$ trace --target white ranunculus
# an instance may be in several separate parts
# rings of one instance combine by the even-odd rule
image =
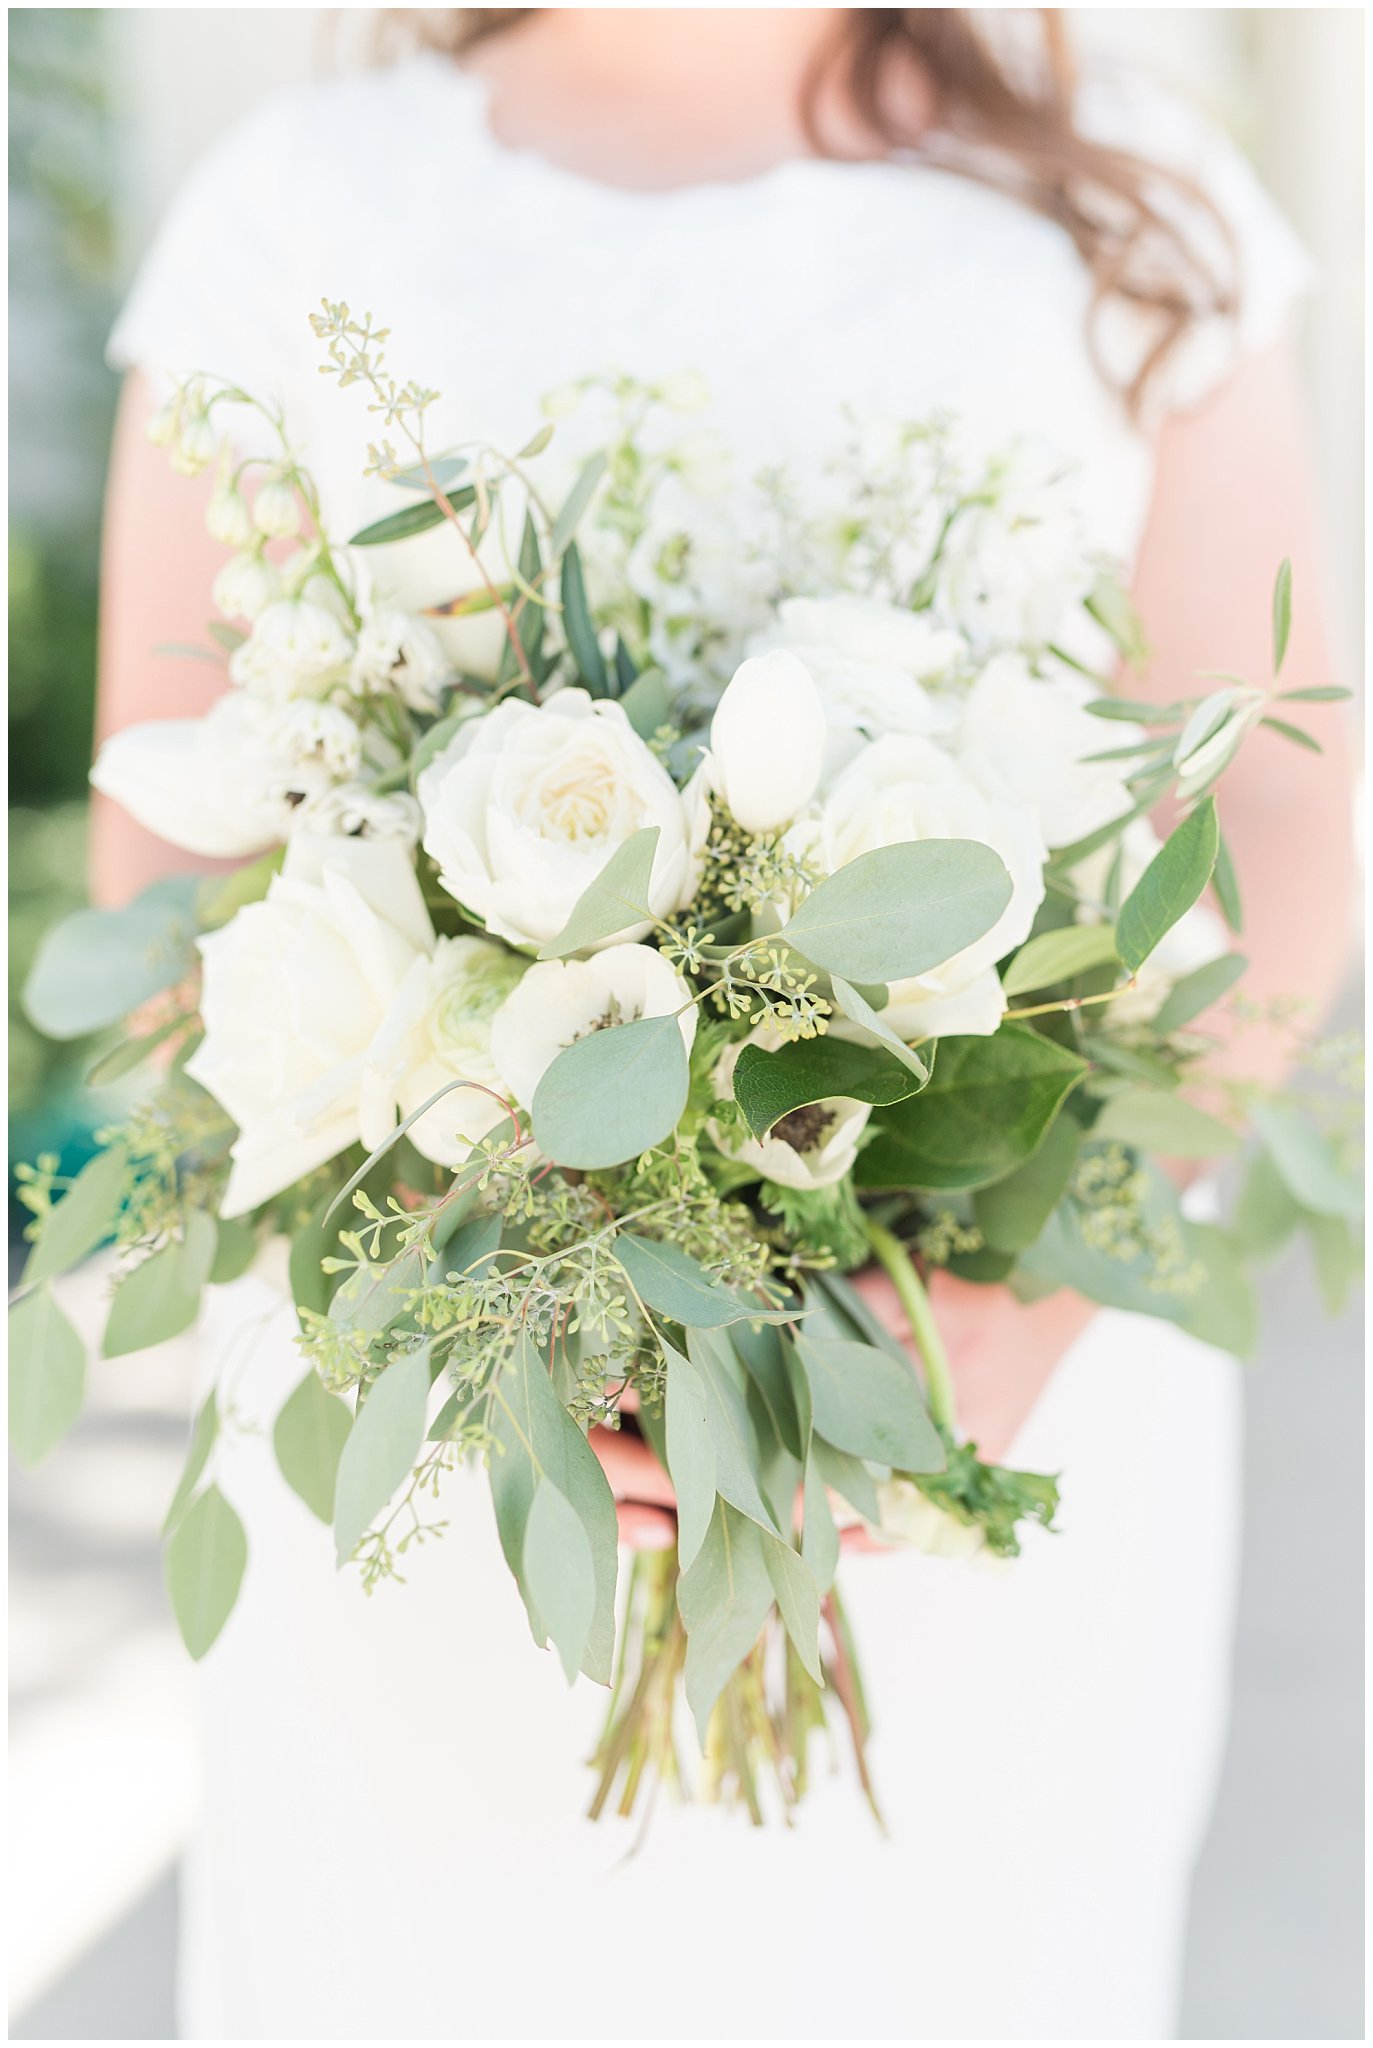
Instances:
[[[492,1020],[524,971],[524,962],[501,946],[476,937],[439,938],[432,956],[419,956],[413,962],[367,1051],[360,1103],[362,1141],[372,1147],[382,1141],[398,1117],[408,1115],[441,1089],[459,1079],[474,1085],[452,1089],[412,1124],[408,1134],[423,1156],[445,1165],[457,1165],[478,1141],[505,1121],[509,1089],[492,1058]]]
[[[346,679],[352,655],[352,640],[342,620],[334,612],[306,599],[292,598],[269,604],[255,619],[250,637],[230,657],[230,673],[236,684],[271,702],[282,704],[294,698],[324,696]]]
[[[288,837],[298,808],[356,770],[361,752],[357,728],[345,714],[325,705],[291,706],[285,712],[237,690],[219,699],[202,719],[154,721],[122,730],[105,742],[91,772],[91,783],[157,836],[189,852],[208,857],[241,858],[260,852]]]
[[[1082,709],[1088,691],[1066,676],[1036,679],[1018,656],[1008,655],[993,659],[977,679],[966,700],[957,742],[960,762],[971,778],[994,795],[1029,804],[1037,815],[1046,844],[1051,848],[1069,845],[1129,811],[1134,803],[1115,763],[1088,763],[1086,757],[1142,738],[1139,727],[1104,723]]]
[[[762,833],[787,825],[806,808],[819,782],[826,739],[826,722],[816,688],[805,666],[793,654],[778,652],[749,658],[736,670],[715,711],[710,730],[707,778],[734,818],[747,832]]]
[[[274,564],[254,551],[234,555],[218,573],[212,588],[213,603],[224,618],[253,621],[280,596],[282,586],[280,575]]]
[[[664,916],[685,903],[693,882],[690,820],[686,802],[617,703],[566,688],[538,707],[508,698],[487,716],[467,722],[418,780],[425,818],[424,847],[439,865],[441,885],[499,936],[517,945],[539,945],[558,935],[581,894],[620,846],[639,829],[657,825],[660,835],[647,896],[654,915]],[[649,927],[644,923],[619,936],[641,937]]]
[[[1111,1024],[1147,1022],[1157,1013],[1176,982],[1197,968],[1215,960],[1230,949],[1230,939],[1222,919],[1208,902],[1198,901],[1173,925],[1136,973],[1135,986],[1111,1001],[1102,1020]],[[1133,820],[1117,841],[1113,841],[1073,868],[1069,879],[1087,901],[1078,913],[1080,922],[1095,922],[1118,851],[1121,858],[1119,889],[1121,901],[1131,892],[1162,845],[1158,835],[1147,817]]]
[[[863,854],[883,846],[930,839],[965,839],[983,842],[998,854],[1012,879],[1012,896],[1004,912],[988,933],[948,961],[921,976],[893,982],[882,1020],[907,1041],[943,1034],[987,1035],[996,1030],[1004,1005],[995,962],[1027,938],[1044,892],[1046,849],[1031,807],[990,797],[936,744],[920,737],[891,735],[871,743],[845,770],[820,803],[815,818],[798,831],[798,840],[824,875],[832,874]]]
[[[1088,554],[1070,477],[1047,456],[1021,447],[995,468],[977,497],[958,511],[946,536],[937,567],[937,604],[978,647],[1044,647],[1062,634],[1095,582],[1096,569]]]
[[[202,937],[204,1037],[186,1070],[220,1102],[239,1127],[222,1214],[245,1214],[361,1139],[368,1053],[415,961],[431,953],[435,941],[408,852],[396,841],[322,838],[304,832],[290,842],[283,868],[262,901],[245,906],[225,927]]]
[[[727,1158],[755,1169],[761,1178],[792,1189],[807,1191],[834,1185],[850,1172],[857,1157],[858,1142],[871,1113],[869,1106],[851,1098],[836,1097],[801,1107],[778,1121],[762,1139],[723,1127],[713,1118],[708,1127],[713,1141]],[[717,1062],[713,1076],[717,1095],[727,1099],[732,1093],[734,1069],[745,1044],[758,1044],[766,1051],[776,1051],[783,1041],[773,1027],[757,1025],[744,1040],[728,1045]]]
[[[679,1025],[688,1052],[694,1040],[697,1017],[688,986],[656,949],[636,943],[612,945],[585,960],[551,961],[533,964],[496,1013],[491,1030],[492,1059],[522,1104],[530,1107],[540,1079],[560,1052],[592,1031],[681,1010]]]
[[[372,610],[364,619],[359,632],[350,675],[351,686],[358,694],[393,690],[409,708],[430,714],[438,708],[444,683],[452,672],[438,635],[422,620],[389,607]]]

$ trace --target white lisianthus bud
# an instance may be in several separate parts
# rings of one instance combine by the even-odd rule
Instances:
[[[280,575],[273,564],[255,552],[243,552],[231,558],[220,571],[213,584],[212,595],[216,609],[227,619],[255,620],[262,611],[279,597],[281,586]]]
[[[708,1126],[712,1140],[727,1158],[755,1169],[759,1177],[798,1191],[814,1190],[836,1184],[850,1172],[857,1158],[858,1142],[871,1113],[869,1106],[853,1099],[838,1097],[803,1106],[783,1117],[760,1139],[734,1128],[727,1130],[712,1118]],[[734,1069],[745,1044],[759,1045],[766,1051],[776,1051],[784,1041],[772,1026],[759,1025],[746,1038],[727,1046],[716,1065],[713,1076],[717,1097],[728,1098],[732,1092]]]
[[[253,503],[252,518],[257,531],[267,538],[290,538],[299,531],[301,522],[300,506],[296,490],[283,477],[272,476],[259,487]]]
[[[280,704],[294,697],[321,697],[345,679],[352,654],[352,641],[342,622],[328,609],[301,599],[282,599],[268,606],[257,616],[251,636],[230,658],[230,674],[238,685]]]
[[[254,540],[254,525],[248,505],[233,483],[227,481],[218,485],[212,495],[206,514],[206,528],[211,538],[225,545],[239,550],[248,548]]]
[[[649,946],[633,943],[613,945],[585,960],[551,961],[533,964],[497,1012],[492,1025],[492,1059],[523,1105],[530,1106],[541,1077],[563,1049],[595,1030],[680,1011],[679,1026],[688,1052],[694,1041],[697,1019],[689,988],[661,954]]]
[[[1185,802],[1202,794],[1232,761],[1246,733],[1262,714],[1266,701],[1264,692],[1240,685],[1213,692],[1198,705],[1181,733],[1172,758],[1178,774],[1177,797]]]
[[[218,451],[218,443],[209,414],[203,411],[194,413],[181,421],[177,431],[171,465],[180,475],[193,476],[204,470],[214,459]]]
[[[668,375],[658,386],[658,395],[662,403],[672,410],[681,413],[693,413],[702,410],[710,401],[710,387],[704,375],[698,370],[688,369]]]
[[[537,708],[510,697],[485,716],[468,720],[419,779],[418,792],[426,817],[424,847],[439,865],[441,885],[499,936],[517,945],[542,944],[560,932],[580,895],[624,842],[640,829],[657,825],[660,835],[647,892],[648,908],[659,917],[685,905],[692,885],[695,816],[659,761],[635,732],[619,704],[568,687]],[[627,934],[639,938],[648,927],[640,923]]]
[[[363,1142],[378,1144],[400,1115],[408,1115],[447,1084],[463,1079],[476,1085],[452,1089],[411,1125],[408,1135],[425,1158],[453,1166],[466,1158],[475,1143],[507,1121],[509,1090],[492,1056],[492,1020],[522,974],[525,963],[502,947],[477,937],[439,938],[431,957],[415,960],[368,1050],[361,1100]]]
[[[790,653],[779,651],[749,658],[734,672],[711,721],[709,757],[711,784],[739,825],[752,834],[770,831],[790,823],[807,806],[819,782],[826,741],[826,721],[815,684],[803,663]]]

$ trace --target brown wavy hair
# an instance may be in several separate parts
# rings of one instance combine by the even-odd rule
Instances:
[[[1013,61],[999,55],[969,9],[849,9],[805,85],[802,111],[809,140],[819,156],[831,156],[818,114],[823,94],[838,84],[866,129],[889,150],[950,169],[1006,192],[1065,229],[1094,285],[1088,331],[1098,369],[1112,382],[1099,345],[1100,314],[1111,301],[1124,302],[1145,315],[1147,339],[1123,392],[1131,413],[1138,413],[1156,373],[1195,323],[1212,316],[1233,319],[1239,307],[1234,251],[1229,231],[1210,200],[1185,178],[1134,154],[1090,140],[1074,128],[1075,72],[1060,9],[1015,10],[1032,32]],[[383,9],[383,46],[403,39],[457,57],[538,10],[520,8]],[[917,132],[897,110],[891,82],[914,62],[933,92],[933,119]]]

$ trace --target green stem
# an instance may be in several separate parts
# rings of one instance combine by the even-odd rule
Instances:
[[[925,1367],[927,1396],[931,1416],[940,1427],[952,1433],[955,1427],[955,1402],[952,1372],[926,1289],[903,1244],[895,1235],[865,1216],[864,1229],[872,1250],[894,1285]]]

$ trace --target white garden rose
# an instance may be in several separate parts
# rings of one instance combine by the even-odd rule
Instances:
[[[1005,1005],[994,963],[1027,938],[1044,892],[1045,846],[1032,808],[989,796],[940,747],[922,737],[889,735],[868,745],[836,781],[819,806],[814,820],[798,830],[797,841],[825,876],[882,846],[932,839],[963,839],[983,842],[997,852],[1012,880],[1012,898],[990,932],[948,961],[921,976],[892,982],[882,1020],[907,1041],[947,1034],[990,1035],[998,1026]]]
[[[648,891],[649,907],[660,917],[685,904],[694,882],[690,816],[686,801],[615,701],[593,700],[581,689],[565,689],[538,707],[508,698],[487,716],[464,723],[444,752],[419,776],[419,795],[425,816],[424,848],[439,864],[441,885],[499,936],[517,945],[540,945],[560,932],[581,894],[620,846],[638,830],[657,825],[660,835]],[[641,923],[618,937],[641,937],[649,926]]]
[[[708,783],[740,826],[750,833],[763,833],[791,823],[807,806],[819,782],[826,741],[826,721],[814,683],[804,665],[794,655],[780,651],[747,659],[735,672],[714,713],[706,762]]]
[[[524,972],[524,962],[499,945],[476,937],[439,938],[432,955],[415,958],[367,1051],[360,1105],[363,1142],[375,1146],[396,1123],[454,1080],[470,1081],[473,1087],[453,1088],[410,1126],[408,1136],[425,1157],[450,1167],[463,1161],[475,1143],[507,1120],[508,1087],[492,1059],[492,1020]]]
[[[995,467],[976,497],[957,512],[943,544],[936,574],[936,603],[977,647],[1043,647],[1058,638],[1093,586],[1097,571],[1088,554],[1070,476],[1048,455],[1023,446]]]
[[[364,618],[358,636],[350,673],[351,687],[360,694],[393,690],[411,710],[431,714],[438,708],[445,680],[451,675],[449,662],[437,634],[422,620],[390,607],[382,607],[371,610]]]
[[[229,1218],[246,1213],[363,1138],[363,1094],[370,1050],[415,960],[430,955],[435,939],[408,854],[397,841],[325,838],[302,832],[290,842],[283,867],[262,901],[247,905],[224,927],[201,938],[203,1039],[186,1070],[219,1101],[239,1128],[222,1213]]]
[[[777,1121],[761,1140],[737,1129],[727,1129],[712,1118],[708,1127],[713,1141],[727,1158],[755,1169],[761,1178],[791,1189],[807,1191],[834,1185],[850,1172],[857,1158],[858,1142],[871,1113],[869,1106],[851,1098],[836,1097],[800,1107]],[[773,1026],[756,1025],[745,1040],[728,1045],[716,1064],[713,1075],[717,1096],[728,1099],[732,1092],[734,1070],[745,1043],[773,1052],[784,1042]]]
[[[658,951],[637,943],[611,945],[586,960],[552,961],[533,964],[496,1013],[491,1030],[492,1059],[522,1104],[530,1107],[540,1079],[560,1051],[595,1030],[680,1011],[679,1026],[688,1052],[694,1041],[697,1019],[689,988]]]
[[[1134,987],[1114,998],[1106,1010],[1111,1024],[1147,1022],[1155,1015],[1178,980],[1230,950],[1228,931],[1218,913],[1205,900],[1197,902],[1171,927],[1137,972]],[[1096,923],[1112,867],[1120,855],[1119,895],[1121,900],[1130,893],[1162,846],[1160,838],[1147,817],[1133,820],[1120,837],[1072,868],[1070,880],[1086,901],[1078,912],[1079,921]]]
[[[253,621],[270,605],[279,599],[282,589],[281,577],[275,565],[257,552],[244,552],[231,557],[219,572],[212,587],[212,601],[225,619]]]
[[[124,729],[105,742],[91,772],[92,785],[121,805],[136,821],[173,846],[207,857],[244,858],[286,840],[300,809],[358,770],[361,744],[355,723],[337,708],[308,702],[280,708],[237,690],[218,700],[201,719],[153,721]]]
[[[321,697],[346,680],[353,650],[351,637],[337,613],[305,598],[285,598],[270,604],[256,617],[249,637],[230,657],[230,674],[236,684],[277,705],[299,697]]]
[[[991,794],[1032,806],[1048,848],[1070,845],[1132,809],[1133,800],[1116,763],[1090,763],[1085,757],[1141,739],[1140,728],[1113,722],[1109,726],[1082,709],[1089,689],[1066,676],[1035,678],[1020,657],[1006,654],[988,663],[967,695],[957,741],[959,761],[970,777]]]

